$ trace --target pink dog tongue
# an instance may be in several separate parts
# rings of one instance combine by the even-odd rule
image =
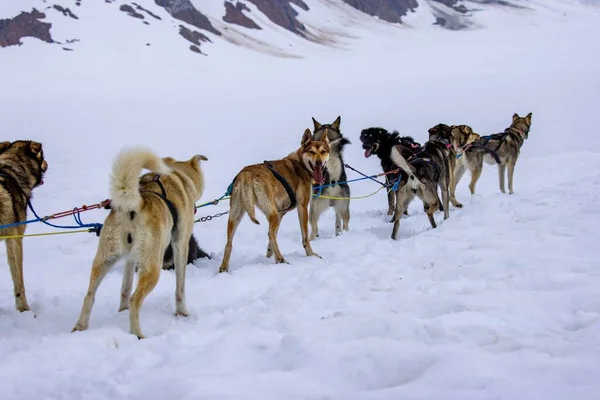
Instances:
[[[371,154],[372,150],[371,148],[367,149],[366,148],[364,155],[367,158],[369,158]]]
[[[322,185],[323,183],[323,176],[322,169],[318,167],[315,167],[313,171],[313,177],[317,185]]]

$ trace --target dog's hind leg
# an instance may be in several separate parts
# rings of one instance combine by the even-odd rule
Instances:
[[[273,253],[273,249],[272,248],[270,240],[267,247],[266,257],[268,258],[272,257]],[[275,236],[277,236],[280,225],[282,219],[285,214],[286,213],[281,213],[278,213],[279,220],[279,224],[277,227],[277,231],[275,232]]]
[[[314,240],[315,238],[319,236],[318,221],[321,215],[329,206],[330,201],[331,200],[317,197],[312,197],[312,199],[310,202],[310,209],[309,216],[311,229],[310,240]]]
[[[145,298],[154,288],[159,280],[161,267],[162,255],[158,249],[161,248],[159,240],[155,240],[152,247],[157,247],[153,250],[149,250],[149,253],[143,257],[143,261],[140,261],[140,268],[138,284],[130,300],[130,312],[129,316],[130,322],[130,333],[135,335],[140,339],[145,338],[140,329],[139,315],[140,309]]]
[[[470,191],[471,195],[475,194],[476,185],[481,175],[483,166],[483,156],[478,155],[476,159],[472,161],[474,163],[469,166],[471,173],[471,180],[469,186]]]
[[[424,208],[427,215],[432,228],[437,228],[437,226],[434,215],[436,211],[440,208],[440,204],[438,195],[437,190],[437,185],[428,184],[422,191],[421,198],[424,203]],[[448,207],[448,192],[442,189],[442,197],[445,197],[444,218],[445,220]]]
[[[228,220],[227,231],[227,241],[225,246],[223,259],[219,269],[219,273],[228,272],[231,253],[232,251],[232,246],[233,238],[241,220],[244,215],[244,211],[240,208],[238,204],[231,204],[230,211]]]
[[[505,188],[505,179],[506,165],[504,164],[498,164],[499,187],[499,188],[502,193],[506,193]]]
[[[278,246],[277,239],[277,235],[279,228],[281,220],[280,214],[274,209],[268,216],[269,227],[268,236],[269,242],[267,255],[270,249],[274,254],[276,263],[287,263],[284,258]]]
[[[121,296],[120,303],[118,311],[120,312],[129,309],[129,301],[132,289],[133,280],[134,274],[136,267],[136,260],[128,259],[126,263],[124,268],[122,285],[121,290]]]
[[[454,191],[455,191],[458,184],[461,179],[466,171],[466,168],[463,162],[459,161],[457,161],[455,170],[454,175],[455,175],[453,192]]]
[[[21,312],[28,311],[30,310],[26,296],[23,272],[23,247],[22,238],[6,239],[7,257],[13,282],[15,303],[16,309]],[[26,229],[18,229],[22,235]]]
[[[176,287],[175,294],[176,308],[175,315],[180,316],[188,316],[189,314],[186,307],[185,296],[185,278],[187,266],[187,257],[189,250],[189,238],[194,225],[190,225],[187,229],[179,225],[179,232],[176,232],[175,236],[176,240],[172,241],[174,253],[174,260],[176,279]]]
[[[72,332],[77,331],[83,331],[88,328],[90,316],[94,301],[96,292],[100,284],[108,272],[121,257],[122,253],[120,250],[120,232],[116,228],[105,223],[104,227],[101,232],[98,248],[94,259],[90,275],[90,279],[88,289],[84,300],[79,318]]]

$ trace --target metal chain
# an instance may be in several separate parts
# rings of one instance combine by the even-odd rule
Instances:
[[[216,218],[220,217],[229,213],[229,211],[224,212],[220,213],[214,214],[216,215],[202,217],[195,221],[196,222],[206,222]]]

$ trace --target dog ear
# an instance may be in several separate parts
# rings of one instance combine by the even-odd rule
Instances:
[[[317,131],[322,125],[318,122],[316,121],[314,117],[311,117],[314,125],[314,131]]]
[[[301,141],[301,145],[304,146],[311,142],[312,138],[312,134],[310,130],[310,129],[307,128],[304,133]],[[325,134],[324,136],[326,136]]]
[[[531,124],[532,114],[532,112],[528,113],[526,117],[525,117],[528,124]]]
[[[208,161],[208,158],[203,155],[198,154],[193,157],[192,156],[192,161],[196,163],[199,163],[201,161]]]
[[[472,128],[466,125],[464,125],[463,128],[463,132],[467,134],[468,135],[472,134]]]
[[[517,120],[519,117],[520,116],[516,113],[514,113],[512,117],[513,122]]]
[[[341,116],[338,116],[334,122],[332,123],[332,127],[337,130],[339,131],[340,129],[341,120]]]
[[[7,141],[6,141],[4,142],[0,142],[0,153],[4,152],[9,146],[10,148],[11,142]]]
[[[438,128],[437,127],[433,127],[429,129],[428,132],[430,135],[435,134],[438,132]]]
[[[42,144],[38,142],[32,141],[29,144],[29,149],[33,154],[37,154],[40,152],[42,148]],[[39,159],[39,156],[38,157]]]

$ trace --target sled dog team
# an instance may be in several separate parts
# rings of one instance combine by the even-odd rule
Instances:
[[[102,228],[81,313],[72,331],[87,330],[97,288],[118,259],[126,258],[118,311],[129,310],[131,333],[143,339],[139,318],[140,309],[145,298],[158,283],[161,268],[175,268],[175,315],[188,316],[185,299],[185,277],[187,264],[199,257],[209,257],[198,246],[192,234],[195,206],[204,191],[204,178],[200,163],[208,158],[198,154],[187,160],[176,160],[170,157],[160,158],[148,148],[123,149],[115,158],[110,179],[110,210]],[[361,130],[360,139],[365,157],[377,156],[386,175],[388,191],[388,215],[393,215],[392,239],[397,240],[401,217],[414,197],[420,198],[432,228],[437,228],[434,214],[438,209],[444,212],[444,219],[449,218],[449,203],[458,208],[463,206],[455,197],[456,185],[467,169],[471,172],[470,191],[473,195],[484,163],[497,164],[500,190],[505,194],[505,172],[508,171],[508,191],[513,195],[513,174],[520,150],[529,134],[532,113],[524,117],[514,114],[510,125],[503,132],[481,137],[468,126],[439,124],[429,129],[429,139],[421,145],[411,137],[377,127]],[[269,225],[266,257],[274,256],[276,264],[286,262],[277,242],[277,236],[282,217],[296,208],[306,256],[320,257],[310,245],[319,234],[318,219],[329,206],[335,209],[335,235],[349,229],[349,189],[342,150],[350,141],[341,134],[339,116],[332,124],[321,124],[313,118],[314,130],[306,129],[300,141],[300,147],[283,158],[244,167],[234,178],[230,188],[230,206],[225,249],[219,272],[228,272],[235,232],[245,213],[257,225],[256,207],[265,215]],[[20,311],[29,310],[24,284],[22,238],[26,228],[27,207],[34,189],[43,184],[43,176],[49,167],[40,142],[20,140],[0,143],[0,237],[6,240],[8,262],[13,281],[16,308]],[[139,274],[138,284],[132,294],[133,276],[137,270]],[[314,186],[322,186],[316,198]],[[143,169],[151,172],[141,175]]]

